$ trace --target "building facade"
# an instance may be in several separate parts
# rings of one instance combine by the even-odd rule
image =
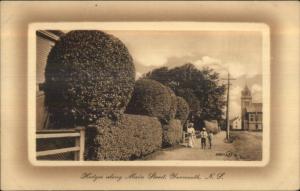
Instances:
[[[50,51],[55,44],[64,33],[60,31],[51,31],[40,30],[36,31],[36,125],[37,129],[47,129],[48,123],[48,113],[44,105],[45,97],[43,89],[43,85],[45,81],[45,70],[47,62],[48,55]]]
[[[230,126],[231,130],[242,130],[242,122],[241,117],[238,116],[230,120]]]
[[[242,126],[242,130],[259,131],[263,130],[263,120],[262,103],[253,103],[252,100],[252,95],[247,85],[246,85],[242,92],[241,93],[241,116]]]

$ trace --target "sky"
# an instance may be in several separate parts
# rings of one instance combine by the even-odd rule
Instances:
[[[262,36],[260,32],[250,31],[171,31],[105,31],[115,36],[121,40],[127,47],[133,58],[136,70],[136,76],[137,80],[143,74],[160,67],[165,66],[171,68],[182,65],[186,63],[193,63],[199,69],[207,66],[220,73],[222,78],[226,78],[229,70],[231,77],[235,79],[230,87],[230,118],[240,115],[241,109],[240,104],[240,97],[242,89],[247,85],[252,92],[253,98],[253,102],[262,102]]]

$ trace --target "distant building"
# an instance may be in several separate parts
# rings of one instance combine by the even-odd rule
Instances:
[[[36,128],[39,129],[46,129],[48,125],[48,114],[44,106],[44,100],[45,98],[43,89],[43,85],[45,81],[45,69],[47,62],[48,55],[50,51],[55,44],[64,33],[60,31],[41,30],[37,30],[39,31],[36,31],[36,105]]]
[[[261,130],[263,129],[262,118],[262,113],[263,115],[262,108],[262,103],[253,103],[252,101],[252,97],[251,92],[248,87],[247,84],[241,93],[241,102],[242,126],[242,130]]]
[[[242,130],[242,122],[241,117],[237,116],[238,117],[234,117],[234,118],[230,120],[230,129],[233,130]]]

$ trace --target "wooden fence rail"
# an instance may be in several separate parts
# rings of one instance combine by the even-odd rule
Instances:
[[[82,161],[84,160],[85,136],[85,128],[83,127],[77,127],[74,129],[70,129],[50,130],[40,130],[36,132],[36,139],[43,139],[64,138],[71,138],[75,137],[75,145],[74,147],[70,147],[57,149],[41,151],[37,151],[36,155],[38,156],[36,157],[52,155],[70,152],[75,152],[74,159],[74,160],[78,160]]]

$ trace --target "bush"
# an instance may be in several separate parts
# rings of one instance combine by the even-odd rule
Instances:
[[[209,131],[213,133],[214,134],[215,134],[219,132],[219,129],[217,120],[212,120],[210,121],[204,120],[204,122],[206,130],[206,131],[210,132]]]
[[[135,85],[133,94],[131,99],[127,107],[126,113],[135,114],[157,117],[161,122],[166,123],[175,116],[175,112],[172,108],[172,104],[173,104],[171,95],[169,90],[165,86],[158,82],[153,80],[146,79],[142,79],[137,81]]]
[[[163,135],[162,146],[165,147],[172,146],[177,144],[181,142],[183,130],[183,128],[180,121],[181,120],[173,119],[172,120],[171,119],[167,125],[163,125]]]
[[[83,30],[79,31],[71,31],[61,38],[50,51],[45,72],[46,76],[45,92],[46,98],[46,104],[52,117],[57,124],[56,126],[60,126],[85,125],[93,122],[100,117],[106,117],[113,118],[118,116],[123,113],[130,99],[130,96],[134,88],[135,70],[132,58],[126,47],[120,40],[113,36],[100,31],[92,30]]]
[[[171,97],[171,104],[169,114],[170,114],[169,116],[169,120],[172,119],[174,119],[176,115],[177,111],[177,98],[175,94],[172,89],[166,86],[165,86],[167,89]]]
[[[182,125],[184,125],[189,115],[190,110],[189,107],[188,103],[186,102],[184,98],[177,96],[177,110],[175,118],[180,120]]]
[[[162,141],[162,128],[160,122],[155,118],[144,116],[132,115],[124,114],[119,120],[115,122],[107,118],[103,118],[97,121],[95,126],[87,128],[86,133],[86,149],[85,156],[86,160],[132,160],[143,156],[153,152],[161,147]]]

